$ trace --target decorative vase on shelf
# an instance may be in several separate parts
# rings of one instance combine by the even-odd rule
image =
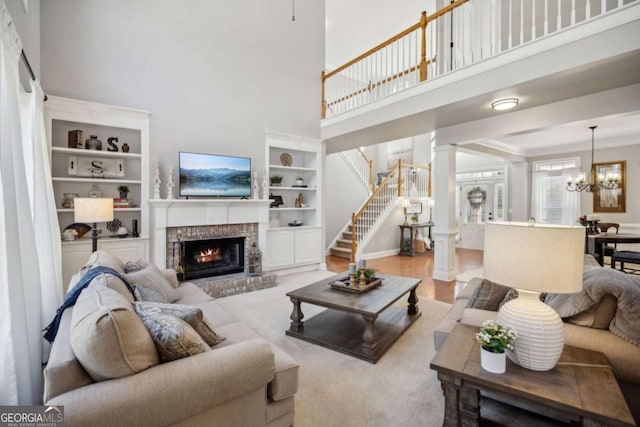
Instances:
[[[85,148],[89,150],[94,150],[101,151],[102,149],[102,141],[98,139],[97,135],[90,135],[90,138],[85,141]]]
[[[494,353],[490,351],[486,350],[481,346],[481,367],[485,370],[489,372],[496,373],[500,374],[506,372],[506,353]]]

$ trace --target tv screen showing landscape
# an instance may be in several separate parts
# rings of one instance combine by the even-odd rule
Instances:
[[[184,152],[179,152],[179,194],[183,197],[249,197],[251,193],[251,159],[249,158]]]

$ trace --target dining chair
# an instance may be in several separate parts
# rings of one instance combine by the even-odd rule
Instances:
[[[610,228],[615,228],[615,234],[619,234],[619,230],[620,224],[614,223],[598,222],[597,227],[599,228],[601,233],[608,233]],[[609,256],[610,258],[617,249],[617,243],[611,244],[605,244],[604,249],[603,256],[605,257]]]

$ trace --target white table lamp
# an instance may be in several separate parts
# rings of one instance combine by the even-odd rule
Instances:
[[[574,293],[582,290],[585,232],[583,227],[541,224],[489,222],[485,225],[484,256],[483,270],[485,278],[500,284],[517,288],[519,297],[510,301],[502,306],[498,314],[498,321],[505,326],[510,326],[518,333],[514,351],[507,351],[508,357],[515,363],[523,367],[538,371],[547,371],[555,366],[562,352],[564,344],[564,329],[562,321],[559,316],[552,308],[540,301],[539,297],[541,292],[558,293]]]
[[[433,213],[433,208],[435,205],[435,200],[433,197],[429,197],[427,201],[427,205],[429,208],[429,222],[432,223],[433,223],[432,217]]]
[[[76,198],[74,200],[74,221],[82,223],[92,223],[92,252],[97,251],[97,241],[99,234],[97,227],[97,222],[106,222],[114,220],[113,202],[112,198]]]
[[[403,198],[401,202],[401,206],[403,207],[404,211],[404,225],[406,225],[408,224],[407,213],[407,208],[411,207],[411,202],[409,198]]]

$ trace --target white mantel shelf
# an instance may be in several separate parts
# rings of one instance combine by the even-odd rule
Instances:
[[[201,204],[223,206],[228,206],[236,204],[262,204],[267,205],[271,203],[271,200],[254,199],[201,199],[195,198],[193,199],[150,199],[149,204],[154,207],[169,207],[173,205],[178,205]]]
[[[157,266],[162,266],[166,265],[166,227],[236,224],[258,223],[258,243],[261,250],[266,250],[266,232],[269,221],[269,210],[270,200],[254,199],[206,199],[196,198],[194,199],[152,199],[148,201],[150,209],[152,252],[152,258]]]

